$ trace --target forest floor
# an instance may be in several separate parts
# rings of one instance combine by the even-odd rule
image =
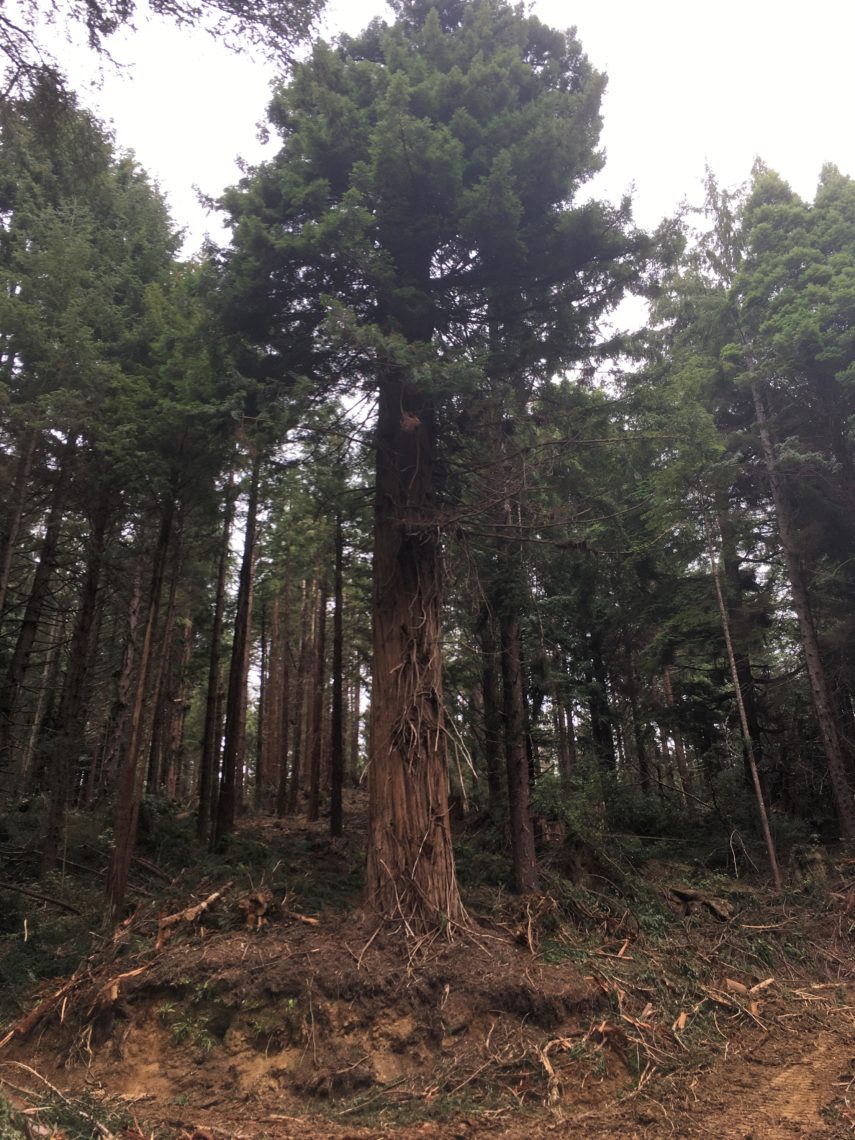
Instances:
[[[38,952],[40,900],[30,900],[25,936],[0,944],[0,977],[15,994],[15,1012],[0,1031],[0,1137],[106,1137],[199,1140],[287,1138],[561,1137],[847,1137],[855,1133],[855,897],[851,859],[827,860],[780,897],[758,878],[736,877],[672,858],[648,858],[637,875],[565,839],[545,857],[544,893],[525,902],[484,883],[492,864],[463,843],[460,863],[473,929],[414,945],[392,930],[377,931],[357,908],[365,812],[359,793],[350,793],[346,838],[329,840],[326,821],[246,822],[227,867],[209,864],[167,880],[152,862],[136,908],[112,938],[96,934],[75,970],[28,988],[10,974]]]

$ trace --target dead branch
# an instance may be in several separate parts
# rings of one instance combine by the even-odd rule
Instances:
[[[0,1064],[18,1067],[38,1079],[57,1097],[65,1104],[71,1106],[72,1102],[57,1088],[36,1070],[21,1062],[13,1061],[4,1061]],[[117,1140],[114,1133],[78,1105],[73,1105],[76,1111],[90,1122],[95,1133],[106,1140]]]
[[[181,922],[193,923],[208,909],[234,884],[230,881],[221,888],[214,892],[201,902],[177,912],[159,919],[158,924],[158,932],[155,947],[158,952],[163,946],[170,936],[172,929]]]
[[[35,900],[43,902],[57,907],[78,916],[82,913],[79,909],[70,904],[58,899],[6,881],[0,881],[0,889],[13,891]]]
[[[56,1007],[60,1000],[67,996],[81,978],[79,972],[76,973],[53,994],[43,1000],[32,1010],[14,1025],[0,1040],[0,1050],[13,1039],[26,1037],[39,1022]]]

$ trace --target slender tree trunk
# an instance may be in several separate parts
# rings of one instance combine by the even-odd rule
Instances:
[[[752,392],[763,453],[777,518],[778,531],[790,581],[793,604],[797,616],[818,726],[824,744],[830,780],[842,839],[855,839],[855,804],[848,781],[846,755],[829,689],[810,603],[806,579],[798,553],[796,530],[789,499],[778,465],[776,452],[769,425],[764,396],[758,381],[753,381]]]
[[[104,742],[98,765],[97,783],[93,785],[93,796],[96,787],[100,790],[113,788],[126,736],[128,714],[132,699],[134,675],[137,658],[137,635],[143,599],[143,561],[141,557],[135,564],[128,607],[126,640],[121,664],[116,681],[115,694],[103,735]]]
[[[106,896],[111,920],[117,921],[126,895],[128,874],[135,844],[146,768],[141,759],[146,701],[150,696],[148,683],[175,513],[175,499],[170,497],[163,510],[157,542],[155,548],[144,632],[139,655],[135,693],[130,720],[128,744],[124,751],[118,779],[112,853],[107,875]]]
[[[502,711],[499,694],[500,684],[500,657],[496,643],[494,619],[489,607],[484,605],[479,616],[478,624],[481,647],[481,688],[483,707],[483,740],[488,793],[488,804],[491,819],[497,822],[504,820],[507,809],[507,801],[503,771]]]
[[[59,704],[56,732],[47,743],[50,796],[46,831],[42,843],[42,874],[54,868],[65,826],[65,818],[72,772],[83,751],[88,712],[88,703],[93,654],[93,640],[97,622],[98,599],[105,551],[109,510],[103,502],[94,517],[85,576],[78,604],[77,613]]]
[[[688,814],[692,815],[696,814],[696,806],[693,797],[693,791],[682,734],[679,726],[674,719],[675,705],[671,675],[669,666],[665,665],[662,676],[663,695],[672,718],[671,729],[671,734],[674,744],[674,752]]]
[[[575,736],[573,726],[572,713],[566,706],[559,683],[554,683],[554,697],[556,712],[556,723],[558,746],[558,768],[562,784],[567,791],[571,785],[572,774],[576,764],[576,757]],[[563,664],[559,664],[563,673]]]
[[[148,745],[148,773],[147,786],[150,795],[159,796],[162,790],[165,751],[168,738],[170,673],[172,660],[177,594],[181,562],[181,527],[176,528],[167,604],[160,639],[153,653],[154,667],[154,678],[150,688],[153,698],[149,703],[141,742]]]
[[[725,592],[736,658],[737,670],[750,731],[754,760],[763,782],[763,752],[760,713],[750,656],[746,648],[748,629],[743,587],[740,578],[740,561],[734,528],[726,499],[720,494],[716,501],[716,512],[721,540],[721,559],[724,575]],[[751,789],[753,784],[747,753],[743,752],[744,772],[747,786]]]
[[[262,809],[268,811],[274,809],[281,775],[282,729],[283,635],[281,613],[281,600],[278,592],[273,598],[269,644],[267,678],[264,701],[264,731],[262,741],[265,752],[265,766],[267,773],[267,787],[263,798]]]
[[[303,758],[306,738],[304,733],[306,680],[310,654],[312,615],[312,610],[314,599],[314,584],[306,579],[303,584],[303,597],[301,611],[301,628],[300,649],[295,690],[294,709],[294,739],[291,769],[288,788],[287,810],[288,814],[294,814],[298,807],[304,764]]]
[[[324,733],[323,715],[326,686],[326,639],[328,588],[327,580],[324,576],[321,581],[316,622],[314,665],[314,685],[311,704],[311,744],[308,786],[307,819],[312,822],[319,818],[321,773]]]
[[[255,454],[252,465],[245,528],[244,548],[239,580],[235,625],[227,692],[225,740],[220,788],[213,845],[220,846],[225,837],[233,832],[238,808],[239,789],[242,785],[241,772],[245,751],[247,687],[250,658],[254,572],[261,461],[260,453]]]
[[[516,616],[499,614],[503,686],[504,730],[514,884],[517,893],[526,894],[534,892],[538,884],[537,865],[530,805],[530,775],[526,744],[525,708],[520,625]]]
[[[401,922],[407,933],[415,936],[441,928],[451,930],[467,921],[456,880],[448,806],[447,748],[442,690],[440,553],[434,506],[435,424],[429,397],[417,388],[387,375],[380,382],[377,429],[373,601],[373,675],[369,770],[369,832],[366,877],[368,903],[381,918]]]
[[[639,705],[638,683],[632,639],[628,628],[624,626],[623,635],[626,693],[628,700],[638,770],[641,788],[645,793],[649,793],[652,787],[654,778],[651,772],[651,765]]]
[[[15,784],[16,793],[21,795],[26,792],[34,772],[34,761],[39,750],[39,744],[46,726],[49,722],[53,696],[58,688],[63,657],[62,650],[65,644],[66,626],[66,617],[62,614],[52,624],[47,638],[49,647],[45,656],[41,679],[38,689],[38,696],[32,724],[26,746],[22,751]]]
[[[16,542],[19,531],[37,444],[38,435],[34,428],[29,428],[25,432],[21,440],[14,480],[5,517],[5,525],[0,535],[0,624],[2,624]]]
[[[217,774],[219,721],[217,705],[220,682],[220,667],[222,632],[231,534],[234,511],[233,474],[230,470],[225,491],[225,503],[222,535],[219,552],[217,578],[208,662],[205,714],[199,769],[199,781],[197,827],[197,837],[201,843],[208,839],[212,817],[213,791]]]
[[[226,690],[222,666],[217,688],[214,714],[215,718],[215,733],[213,747],[213,771],[216,778],[212,788],[209,823],[209,836],[213,835],[217,819],[219,790],[220,784],[217,778],[221,770],[221,765],[223,746],[222,746],[225,722]]]
[[[776,850],[769,823],[768,815],[750,738],[750,732],[736,666],[736,661],[731,634],[729,617],[722,589],[709,521],[705,515],[706,535],[712,575],[735,693],[741,728],[751,769],[752,778],[762,831],[766,845],[771,870],[776,889],[781,890],[782,883]]]
[[[333,837],[341,836],[343,831],[343,789],[345,769],[344,698],[343,653],[343,607],[344,603],[343,580],[343,533],[342,516],[340,510],[336,517],[335,546],[333,640],[332,665],[331,750],[331,769],[330,832]]]
[[[348,779],[352,787],[358,787],[360,780],[359,764],[360,754],[361,698],[361,681],[358,658],[354,655],[351,691],[349,730],[349,746]]]
[[[270,682],[268,675],[269,664],[266,603],[262,602],[260,618],[260,649],[259,694],[256,723],[256,775],[254,793],[255,811],[260,812],[264,805],[270,780],[268,752],[267,718],[268,718],[267,706],[269,698]]]
[[[591,646],[591,667],[589,678],[590,693],[589,698],[592,738],[596,758],[603,771],[611,772],[615,770],[617,764],[612,729],[612,716],[609,704],[609,693],[606,666],[603,659],[600,638],[598,632],[592,632],[590,640]]]
[[[75,446],[70,439],[63,450],[56,484],[52,496],[38,561],[30,588],[30,592],[13,653],[0,694],[0,770],[9,769],[12,760],[15,741],[15,724],[25,679],[38,629],[49,594],[50,580],[56,567],[58,546],[70,474],[70,460]]]
[[[276,815],[280,818],[287,812],[288,802],[289,754],[291,739],[291,645],[290,636],[291,558],[289,549],[286,559],[286,573],[282,596],[281,617],[280,666],[278,685],[279,697],[277,762]]]
[[[169,690],[169,707],[164,786],[168,797],[186,802],[189,797],[189,782],[186,776],[185,766],[182,762],[184,734],[188,704],[188,687],[187,676],[192,654],[192,623],[188,618],[180,622],[181,634],[180,646],[176,652],[171,673],[172,680]]]

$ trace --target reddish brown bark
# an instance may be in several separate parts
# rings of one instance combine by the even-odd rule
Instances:
[[[435,430],[430,399],[415,386],[387,375],[380,382],[377,431],[373,602],[373,674],[369,769],[369,834],[366,880],[368,902],[381,919],[400,922],[409,935],[456,927],[467,922],[456,881],[448,807],[446,731],[444,721],[440,635],[441,594],[439,537],[434,511],[434,462]]]

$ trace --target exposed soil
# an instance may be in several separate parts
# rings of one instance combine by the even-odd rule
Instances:
[[[714,895],[707,885],[690,904],[662,886],[678,868],[661,866],[648,890],[673,908],[638,916],[589,890],[562,901],[550,893],[526,903],[483,891],[470,897],[472,912],[481,914],[468,934],[414,945],[396,931],[375,931],[364,915],[330,907],[311,912],[291,890],[237,880],[207,907],[171,925],[158,948],[158,910],[145,907],[71,978],[44,986],[37,1015],[22,1020],[0,1054],[3,1094],[33,1124],[52,1085],[72,1101],[87,1093],[85,1111],[115,1137],[211,1137],[505,1137],[568,1136],[777,1138],[851,1136],[855,1126],[855,986],[850,949],[850,896],[839,888],[845,875],[785,905],[742,881],[718,878]],[[344,874],[354,851],[323,838],[323,825],[294,824],[318,873]],[[199,904],[225,884],[208,882],[175,890],[160,916]],[[275,847],[286,834],[268,823],[264,838]]]

